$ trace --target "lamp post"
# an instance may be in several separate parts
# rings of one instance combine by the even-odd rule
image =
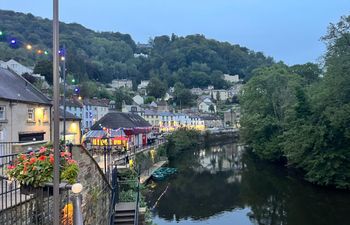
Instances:
[[[62,68],[63,86],[63,91],[64,89],[63,96],[63,131],[63,142],[65,146],[66,144],[66,52],[65,45],[63,45],[62,53],[60,58],[62,62]]]
[[[53,194],[53,199],[54,197],[53,206],[53,225],[60,225],[60,217],[59,184],[60,180],[59,171],[60,158],[59,137],[59,94],[60,96],[59,87],[59,52],[58,54],[59,48],[59,0],[53,0],[53,87],[53,99],[54,121],[53,139],[54,155],[54,159]]]

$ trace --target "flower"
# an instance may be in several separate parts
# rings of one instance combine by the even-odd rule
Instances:
[[[34,151],[23,154],[19,154],[12,162],[11,165],[7,165],[6,173],[8,177],[17,181],[21,185],[28,185],[36,187],[45,185],[45,183],[52,182],[53,176],[53,167],[55,159],[54,155],[51,148],[47,148],[41,147],[38,152]],[[66,180],[71,184],[75,182],[79,172],[79,168],[75,160],[71,160],[71,153],[67,152],[61,152],[61,157],[59,158],[60,170],[60,174],[61,180]]]
[[[47,157],[44,155],[41,156],[37,159],[40,161],[44,161]]]
[[[33,158],[30,158],[30,164],[34,164],[37,160],[35,157],[31,157]]]
[[[43,147],[41,147],[39,151],[40,154],[45,153],[47,150],[47,148]]]
[[[7,169],[8,168],[10,170],[14,169],[16,167],[13,165],[8,165]]]

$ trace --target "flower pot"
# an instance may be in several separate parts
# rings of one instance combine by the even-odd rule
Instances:
[[[53,187],[46,186],[42,187],[36,187],[29,185],[21,185],[20,188],[20,193],[26,195],[31,195],[31,194],[45,197],[52,196],[53,194]]]

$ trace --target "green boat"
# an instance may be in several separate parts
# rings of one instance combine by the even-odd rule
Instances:
[[[175,168],[162,167],[153,172],[152,177],[153,179],[157,181],[161,181],[165,179],[167,177],[171,175],[176,173],[177,171],[177,169]]]

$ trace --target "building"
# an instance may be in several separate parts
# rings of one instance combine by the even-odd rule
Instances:
[[[12,59],[6,62],[2,61],[0,63],[0,67],[6,69],[8,69],[14,72],[19,75],[22,75],[26,73],[31,74],[33,74],[33,69],[27,67]]]
[[[51,101],[43,94],[21,76],[3,68],[0,68],[0,142],[16,142],[21,141],[25,142],[32,141],[51,141]]]
[[[169,107],[166,101],[162,100],[162,101],[157,102],[157,111],[162,112],[169,112]]]
[[[137,95],[132,98],[135,103],[139,105],[143,105],[144,103],[144,98],[142,96],[138,95]]]
[[[140,147],[148,144],[148,139],[151,135],[152,127],[150,123],[149,123],[137,114],[131,113],[126,113],[113,111],[107,114],[98,121],[91,127],[91,131],[98,131],[105,130],[108,132],[115,132],[121,130],[126,135],[128,143],[127,144],[127,148],[134,147]]]
[[[217,111],[216,106],[209,98],[204,98],[203,100],[198,102],[198,110],[203,113],[215,113]]]
[[[79,144],[81,143],[81,118],[76,116],[73,114],[66,111],[65,119],[66,125],[65,137],[66,143]],[[61,108],[60,113],[60,139],[63,140],[64,138],[64,112]]]
[[[149,83],[149,80],[142,80],[140,84],[138,86],[138,90],[145,89],[146,89]]]
[[[122,79],[118,80],[112,80],[112,83],[109,85],[113,88],[119,89],[120,88],[132,89],[132,81],[127,79]]]
[[[231,83],[235,83],[239,82],[239,75],[234,75],[224,74],[224,80]]]
[[[222,128],[223,126],[223,122],[220,117],[212,115],[204,115],[199,117],[204,121],[204,125],[206,129],[209,128]]]
[[[219,90],[211,90],[211,95],[214,100],[219,101],[227,101],[225,100],[229,99],[230,95],[229,97],[229,92],[227,90],[221,89]]]
[[[202,95],[204,93],[202,89],[200,88],[193,88],[191,89],[190,90],[193,95],[201,96],[199,95]]]
[[[227,127],[239,128],[240,126],[240,107],[237,105],[228,110],[224,112],[224,126]]]
[[[72,114],[77,117],[81,118],[81,125],[80,127],[83,132],[84,133],[88,131],[93,124],[107,114],[109,110],[109,100],[107,99],[96,99],[98,98],[80,100],[76,98],[71,98],[73,99],[66,99],[66,111]],[[62,99],[61,101],[60,108],[62,109],[64,108]]]

